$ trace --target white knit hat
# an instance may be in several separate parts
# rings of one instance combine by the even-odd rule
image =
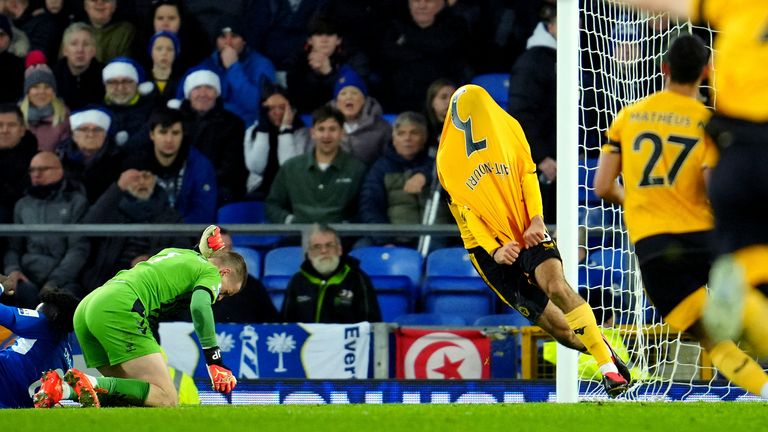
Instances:
[[[86,110],[80,111],[71,114],[69,118],[70,126],[73,131],[86,124],[93,124],[107,131],[108,131],[111,125],[111,116],[107,113],[98,109],[90,109]]]
[[[112,61],[103,68],[102,73],[102,79],[105,84],[109,79],[121,78],[128,78],[138,83],[139,81],[139,71],[135,64],[127,58],[117,58]]]
[[[201,69],[188,74],[185,80],[183,87],[185,99],[189,99],[190,93],[194,88],[205,85],[213,87],[217,91],[217,95],[221,95],[221,83],[217,74],[211,70],[205,69]]]

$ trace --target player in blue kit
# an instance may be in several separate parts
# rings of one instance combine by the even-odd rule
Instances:
[[[41,303],[35,310],[12,307],[0,304],[0,326],[7,328],[15,338],[12,345],[0,349],[0,408],[33,408],[32,396],[39,385],[41,375],[47,370],[58,370],[62,373],[72,367],[72,355],[70,346],[67,340],[67,334],[73,330],[73,316],[79,300],[68,292],[56,290],[41,293]],[[0,295],[13,295],[14,287],[4,276],[0,276]]]

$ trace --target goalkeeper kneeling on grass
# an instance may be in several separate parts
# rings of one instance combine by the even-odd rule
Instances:
[[[247,274],[245,262],[239,254],[224,250],[218,227],[210,226],[204,232],[200,242],[200,253],[189,249],[169,248],[128,270],[121,270],[110,280],[84,298],[75,312],[74,321],[75,333],[82,348],[86,365],[90,368],[97,368],[104,377],[91,377],[76,369],[69,369],[62,380],[54,370],[43,374],[41,390],[32,397],[36,408],[50,408],[63,399],[76,400],[84,407],[110,404],[148,406],[177,406],[178,397],[158,344],[155,340],[148,324],[159,316],[161,308],[186,306],[190,308],[195,331],[201,343],[214,389],[223,393],[230,393],[237,383],[235,377],[222,363],[220,348],[216,346],[215,327],[211,306],[216,300],[239,293]]]

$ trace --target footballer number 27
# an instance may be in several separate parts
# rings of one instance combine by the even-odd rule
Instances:
[[[648,142],[652,144],[653,148],[651,155],[644,169],[642,178],[639,184],[640,187],[655,186],[665,185],[665,178],[662,176],[656,176],[652,174],[662,154],[663,144],[662,138],[658,135],[652,132],[644,132],[635,139],[633,146],[634,151],[640,151],[644,143]],[[675,135],[671,135],[666,139],[667,143],[682,146],[682,149],[670,168],[667,174],[666,182],[671,186],[674,182],[676,177],[682,165],[692,150],[699,141],[699,138],[688,137]]]

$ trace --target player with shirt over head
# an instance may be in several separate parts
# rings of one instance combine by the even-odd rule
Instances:
[[[604,388],[612,398],[627,390],[631,379],[629,370],[614,353],[600,332],[591,308],[565,281],[560,255],[544,224],[542,202],[535,165],[532,159],[530,147],[518,122],[497,105],[485,90],[475,85],[464,85],[453,94],[442,132],[436,160],[439,180],[451,198],[450,208],[458,225],[471,261],[488,286],[508,305],[514,308],[534,324],[539,326],[564,345],[582,352],[588,352],[595,357],[602,375]]]
[[[707,295],[706,288],[712,261],[711,240],[714,219],[707,197],[707,185],[711,169],[716,165],[718,154],[716,147],[703,128],[712,114],[697,98],[701,82],[708,73],[709,51],[700,38],[684,34],[672,42],[662,67],[668,81],[665,89],[621,110],[608,130],[608,142],[603,148],[595,179],[596,194],[607,201],[622,205],[630,239],[635,245],[645,289],[650,299],[670,326],[677,331],[687,331],[696,337],[711,356],[713,364],[731,381],[752,393],[768,398],[768,377],[757,363],[743,352],[730,340],[712,341],[700,321]],[[615,181],[621,173],[624,185]]]
[[[215,325],[211,306],[215,301],[238,293],[247,275],[245,262],[239,254],[224,250],[218,227],[212,225],[205,230],[200,242],[201,253],[186,249],[169,248],[128,270],[123,270],[83,299],[74,315],[74,329],[88,367],[97,369],[105,376],[95,378],[73,368],[66,372],[63,382],[54,371],[45,373],[40,391],[34,397],[35,407],[50,408],[62,399],[78,400],[82,406],[100,406],[100,397],[107,403],[152,406],[176,406],[178,398],[159,346],[150,329],[150,320],[154,320],[168,311],[181,307],[189,307],[196,334],[203,348],[214,390],[228,394],[236,385],[236,377],[222,364],[221,353],[216,340]]]
[[[712,268],[709,281],[710,295],[704,310],[703,323],[711,337],[716,341],[745,338],[759,355],[768,355],[768,264],[768,227],[764,215],[764,204],[768,199],[768,68],[768,2],[749,0],[621,0],[620,2],[656,12],[670,12],[673,16],[688,17],[694,22],[707,23],[719,32],[714,42],[713,79],[716,111],[706,126],[707,133],[715,140],[720,151],[720,160],[712,172],[709,193],[715,218],[715,251],[719,256]]]

